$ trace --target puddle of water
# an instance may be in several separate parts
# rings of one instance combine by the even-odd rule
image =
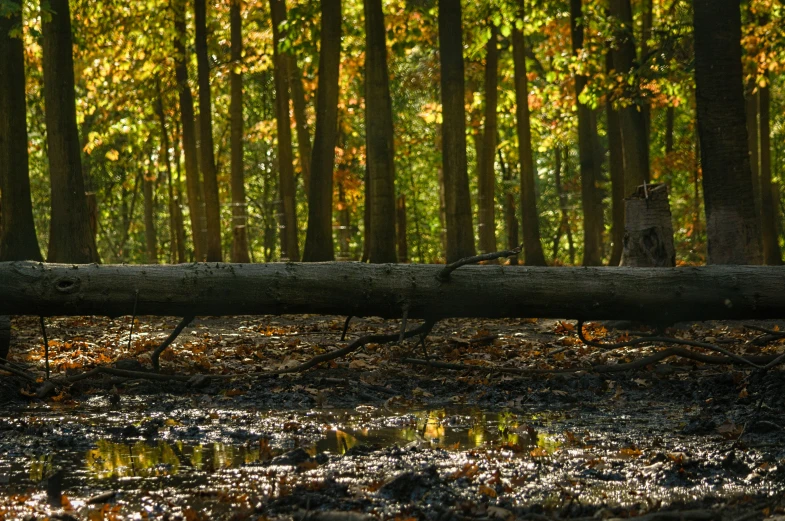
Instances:
[[[750,452],[740,466],[720,461],[725,455],[709,437],[678,437],[678,417],[669,420],[648,410],[636,415],[610,419],[602,414],[572,418],[566,413],[527,415],[466,410],[433,410],[399,414],[361,406],[355,410],[272,413],[226,410],[181,409],[150,415],[134,412],[111,414],[99,409],[72,414],[33,411],[0,419],[0,514],[47,509],[46,478],[58,469],[66,469],[62,488],[76,512],[89,511],[86,499],[106,489],[121,493],[111,501],[125,513],[173,514],[208,503],[217,517],[231,505],[253,506],[292,494],[295,489],[318,490],[326,483],[338,483],[352,491],[350,496],[378,502],[388,501],[374,492],[401,472],[435,467],[444,485],[456,488],[449,493],[469,499],[505,497],[512,504],[559,504],[567,497],[579,497],[592,504],[629,504],[645,497],[647,501],[671,501],[716,495],[783,492],[785,483],[767,478],[778,463],[768,454]],[[287,460],[298,448],[304,455],[292,461]]]

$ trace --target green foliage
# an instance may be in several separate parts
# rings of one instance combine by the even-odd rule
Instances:
[[[484,47],[494,23],[500,30],[499,155],[497,162],[497,236],[504,245],[503,205],[507,192],[519,199],[519,174],[511,48],[512,29],[523,29],[525,36],[541,234],[549,259],[562,215],[554,177],[556,154],[568,149],[561,175],[579,263],[581,252],[581,211],[574,74],[587,75],[588,83],[578,99],[596,109],[600,154],[606,156],[608,147],[604,109],[607,100],[617,107],[634,106],[651,110],[651,156],[653,180],[669,183],[679,261],[702,262],[706,253],[696,139],[691,10],[689,0],[655,0],[647,55],[639,55],[643,27],[643,2],[634,2],[634,35],[639,46],[637,63],[631,71],[606,71],[605,55],[613,46],[618,22],[606,14],[606,0],[585,0],[581,23],[585,32],[584,50],[575,56],[571,49],[568,0],[526,0],[523,13],[520,0],[484,0],[463,3],[470,178],[475,179],[476,163],[473,138],[482,128]],[[99,212],[98,241],[101,258],[119,262],[140,262],[144,259],[141,178],[155,181],[155,207],[160,259],[170,261],[166,157],[172,162],[174,184],[188,221],[180,137],[178,89],[174,77],[174,15],[170,3],[156,1],[72,0],[77,109],[87,189],[96,194]],[[240,64],[230,62],[229,2],[213,2],[208,5],[208,35],[213,101],[213,123],[224,230],[231,228],[229,181],[229,76],[232,69],[244,73],[245,170],[249,213],[248,232],[254,261],[271,261],[279,258],[277,235],[277,167],[272,70],[273,44],[292,54],[301,70],[312,140],[320,26],[318,1],[290,0],[280,42],[273,42],[268,1],[249,1],[243,3],[244,56]],[[396,191],[407,199],[409,258],[415,262],[443,262],[439,175],[441,166],[438,38],[435,1],[384,0],[395,131]],[[358,0],[345,0],[339,107],[340,135],[334,176],[346,195],[342,203],[336,189],[334,225],[338,228],[340,211],[349,212],[349,255],[356,260],[362,255],[365,168],[364,33],[363,4]],[[782,4],[768,0],[751,0],[744,10],[744,45],[748,81],[757,86],[771,80],[774,183],[778,190],[782,182],[785,112],[782,99],[785,28]],[[25,39],[30,161],[35,218],[41,245],[47,245],[49,193],[42,86],[40,35],[41,17],[51,16],[46,3],[23,2],[23,25],[11,33]],[[307,205],[299,154],[295,154],[298,179],[298,219],[302,241],[306,225]],[[171,149],[162,151],[160,129],[154,109],[160,85]],[[190,87],[196,93],[191,7],[188,3],[187,18]],[[666,114],[674,110],[673,149],[665,153]],[[569,263],[566,235],[561,234],[555,264]],[[610,190],[605,159],[603,189],[607,224],[610,220]],[[0,0],[0,16],[7,16],[18,6],[9,0]],[[224,253],[231,250],[231,233],[224,233]],[[508,168],[512,179],[502,181],[502,168]],[[188,238],[188,257],[193,258],[193,246]],[[611,254],[607,231],[605,255]]]

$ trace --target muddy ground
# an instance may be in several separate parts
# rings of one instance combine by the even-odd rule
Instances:
[[[0,372],[0,519],[395,519],[492,519],[623,518],[643,516],[647,519],[782,519],[785,511],[785,373],[671,358],[635,371],[595,374],[590,365],[626,363],[662,348],[662,343],[609,351],[581,344],[567,322],[524,320],[490,321],[451,320],[438,323],[426,342],[427,353],[413,341],[374,344],[300,374],[266,375],[265,371],[284,369],[370,333],[395,333],[401,325],[378,319],[354,319],[345,343],[340,340],[343,316],[205,318],[194,321],[163,355],[161,373],[176,376],[201,374],[219,377],[187,383],[105,375],[58,386],[44,398],[35,397],[42,385]],[[150,371],[149,353],[177,323],[177,319],[138,318],[129,342],[130,319],[71,318],[46,319],[52,378],[73,377],[101,364],[137,371]],[[668,334],[714,343],[741,355],[783,352],[783,338],[759,345],[760,333],[733,323],[682,324]],[[41,378],[44,374],[44,357],[38,319],[18,318],[13,321],[12,362]],[[402,364],[402,356],[468,365],[463,371]],[[594,339],[617,340],[625,333],[593,325],[587,329]],[[495,367],[573,372],[520,375],[498,372]]]

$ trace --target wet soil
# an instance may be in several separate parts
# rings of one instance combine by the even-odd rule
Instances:
[[[605,352],[578,344],[563,324],[553,321],[446,321],[437,325],[428,342],[428,354],[437,360],[458,361],[482,370],[448,371],[400,364],[399,356],[425,356],[413,343],[373,346],[301,374],[266,376],[262,371],[292,365],[318,352],[340,347],[342,317],[238,318],[197,320],[165,355],[164,374],[244,374],[234,379],[213,379],[198,389],[181,382],[103,377],[78,382],[43,400],[31,396],[36,388],[0,374],[0,519],[56,517],[62,519],[468,519],[622,518],[647,515],[647,519],[774,519],[785,514],[785,372],[759,372],[673,359],[638,371],[597,375],[587,371],[526,377],[495,372],[489,366],[579,369],[590,362],[623,363],[655,348]],[[58,319],[48,323],[53,374],[83,371],[100,362],[147,369],[150,348],[165,338],[177,319],[141,319],[129,344],[126,320]],[[733,323],[684,325],[678,333],[716,342],[742,353],[751,352],[754,334]],[[13,361],[40,373],[43,363],[35,320],[14,319]],[[355,321],[349,336],[394,331],[398,324],[371,319]],[[776,342],[760,349],[778,353],[784,347]]]

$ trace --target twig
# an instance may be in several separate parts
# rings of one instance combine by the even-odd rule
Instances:
[[[0,359],[0,371],[5,371],[12,374],[22,377],[29,381],[34,382],[36,381],[36,378],[31,374],[23,370],[16,367],[12,364],[6,360]]]
[[[184,328],[188,326],[195,317],[192,315],[183,317],[176,327],[163,343],[154,350],[151,356],[152,365],[155,372],[159,372],[159,358],[162,352],[177,338]]]
[[[522,246],[519,246],[514,249],[463,258],[447,265],[441,270],[439,272],[436,277],[440,282],[447,282],[450,278],[451,273],[462,266],[479,262],[493,260],[503,257],[508,257],[518,255],[522,250]]]
[[[49,380],[50,375],[49,358],[49,349],[44,317],[40,315],[40,324],[43,338],[44,346],[45,358],[45,362],[46,380]]]
[[[757,364],[750,359],[736,354],[724,348],[713,344],[670,337],[660,336],[652,336],[637,338],[628,341],[615,343],[606,343],[593,341],[586,338],[583,332],[584,319],[577,320],[577,334],[580,340],[587,345],[605,349],[614,349],[632,346],[648,342],[657,342],[684,345],[703,348],[715,351],[723,354],[741,364],[748,365],[760,369],[764,369],[770,366],[762,366]]]
[[[335,359],[346,355],[369,343],[374,342],[378,343],[387,342],[392,342],[398,340],[400,334],[376,334],[374,335],[369,335],[357,339],[345,347],[315,356],[305,362],[291,368],[258,373],[254,373],[254,376],[265,376],[291,373],[302,372],[321,363]],[[428,334],[436,322],[428,320],[419,326],[404,333],[403,338],[409,338],[418,335]]]
[[[340,341],[344,341],[349,327],[350,322],[353,317],[352,315],[348,316],[347,317],[344,324],[342,333]]]
[[[746,324],[742,327],[752,330],[760,332],[779,338],[785,337],[785,331],[781,331],[773,330],[765,328],[758,326]]]

